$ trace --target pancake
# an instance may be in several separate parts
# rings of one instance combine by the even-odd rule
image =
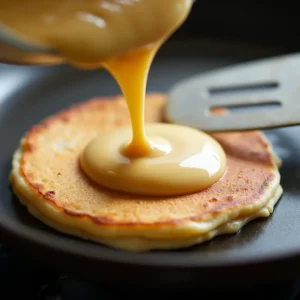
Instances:
[[[219,181],[207,189],[196,193],[175,197],[152,197],[127,194],[106,189],[92,182],[81,169],[79,162],[79,155],[86,145],[95,137],[118,127],[131,124],[125,100],[120,96],[115,97],[97,98],[75,105],[43,120],[28,131],[21,140],[19,148],[14,153],[10,178],[12,188],[21,203],[25,205],[30,213],[44,223],[61,232],[129,251],[145,251],[157,249],[177,249],[187,247],[207,241],[218,235],[235,233],[252,220],[259,217],[269,217],[282,193],[279,170],[280,160],[273,151],[272,146],[262,132],[258,131],[223,133],[212,134],[223,147],[227,157],[227,171]],[[164,122],[164,107],[167,97],[163,94],[147,94],[145,106],[145,123]]]

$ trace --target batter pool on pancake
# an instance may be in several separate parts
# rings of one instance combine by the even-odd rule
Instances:
[[[153,150],[147,156],[136,159],[132,159],[123,154],[120,145],[126,145],[131,136],[131,127],[123,127],[101,136],[91,141],[84,150],[81,156],[81,164],[84,170],[92,179],[105,187],[131,193],[149,195],[165,196],[186,194],[205,189],[209,187],[219,180],[223,175],[226,168],[226,155],[221,146],[215,139],[210,136],[195,129],[172,124],[166,124],[156,123],[146,126],[147,132],[153,145]]]
[[[33,126],[23,137],[18,148],[14,153],[10,181],[14,192],[31,214],[46,224],[61,232],[116,248],[131,251],[148,251],[154,249],[181,249],[202,243],[222,234],[232,234],[238,231],[246,224],[257,217],[269,217],[282,193],[279,170],[280,162],[267,138],[259,131],[223,133],[213,134],[212,137],[218,141],[226,153],[227,170],[223,177],[210,187],[199,192],[177,196],[147,196],[130,194],[109,189],[95,183],[83,172],[78,159],[85,147],[97,137],[131,125],[131,122],[126,103],[123,97],[96,98],[63,110]],[[165,94],[148,94],[145,103],[145,126],[158,123],[164,123],[164,109],[166,101]]]

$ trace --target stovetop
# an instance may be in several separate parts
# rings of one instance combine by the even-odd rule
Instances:
[[[216,286],[214,289],[180,289],[180,286],[166,289],[147,289],[146,293],[143,289],[129,289],[116,287],[114,288],[109,288],[99,282],[91,282],[82,279],[77,275],[53,272],[34,262],[34,260],[16,253],[16,251],[0,243],[0,277],[1,287],[0,300],[7,300],[14,299],[31,300],[97,300],[101,299],[105,300],[123,297],[142,297],[146,294],[153,297],[173,298],[175,295],[187,297],[192,297],[196,291],[201,299],[245,299],[245,296],[252,299],[293,300],[300,300],[300,277],[294,280],[252,288],[221,289]]]

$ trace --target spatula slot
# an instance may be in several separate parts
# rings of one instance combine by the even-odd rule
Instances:
[[[221,106],[215,106],[210,108],[210,114],[215,115],[227,115],[230,113],[234,114],[249,113],[264,110],[268,111],[281,108],[282,104],[278,101],[270,101],[266,102],[253,104],[244,104]]]
[[[246,93],[261,91],[266,90],[274,89],[279,87],[279,83],[274,81],[270,82],[259,83],[247,84],[235,85],[227,86],[211,87],[208,89],[210,96],[218,96],[224,94],[229,94],[241,92]]]

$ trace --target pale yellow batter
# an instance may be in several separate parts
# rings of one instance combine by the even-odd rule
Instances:
[[[83,153],[81,160],[81,164],[86,173],[95,181],[104,186],[126,192],[136,194],[166,196],[186,194],[205,189],[212,185],[220,179],[224,173],[225,167],[226,156],[222,148],[216,140],[209,136],[192,128],[176,125],[156,123],[146,125],[146,130],[151,142],[151,149],[150,154],[138,159],[131,159],[122,154],[122,146],[126,145],[131,136],[131,127],[123,127],[107,134],[103,134],[88,144]]]

